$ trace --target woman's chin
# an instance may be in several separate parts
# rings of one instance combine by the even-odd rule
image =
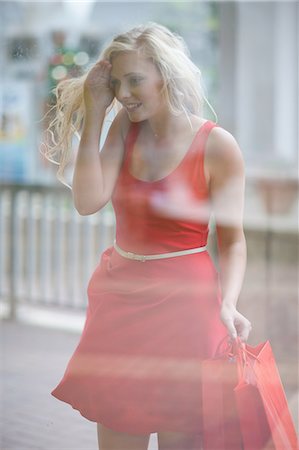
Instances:
[[[130,121],[135,123],[136,122],[141,122],[147,119],[145,118],[147,117],[142,116],[144,115],[138,114],[132,114],[128,113],[128,116]]]

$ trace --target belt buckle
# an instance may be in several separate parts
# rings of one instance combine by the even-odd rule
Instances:
[[[128,257],[131,259],[138,261],[145,262],[146,258],[146,256],[144,255],[138,255],[134,253],[130,252],[127,252]]]

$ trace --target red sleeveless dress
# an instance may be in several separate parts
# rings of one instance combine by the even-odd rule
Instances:
[[[220,319],[221,292],[218,273],[207,251],[171,258],[141,262],[124,258],[111,247],[104,252],[88,284],[88,305],[85,324],[80,340],[68,364],[62,380],[52,392],[53,396],[69,404],[86,418],[117,431],[140,434],[162,431],[175,431],[201,433],[200,361],[213,356],[220,341],[228,333]],[[186,205],[201,205],[209,198],[203,168],[205,144],[210,130],[217,124],[207,120],[198,131],[180,164],[167,176],[158,181],[148,182],[137,179],[129,172],[131,152],[138,134],[138,123],[133,123],[128,133],[124,160],[113,195],[112,201],[116,216],[116,242],[122,249],[140,254],[156,254],[205,246],[208,234],[208,216],[200,221],[200,214],[188,214],[188,220],[183,218]],[[165,209],[156,206],[164,202]]]

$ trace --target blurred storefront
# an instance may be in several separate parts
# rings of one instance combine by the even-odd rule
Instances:
[[[137,2],[57,1],[29,2],[21,1],[0,1],[0,10],[2,19],[1,34],[2,95],[1,110],[1,178],[12,180],[16,171],[15,180],[55,181],[53,175],[55,167],[50,169],[40,156],[38,150],[41,139],[40,132],[45,123],[40,122],[47,109],[45,103],[52,104],[50,91],[58,82],[66,77],[80,75],[98,56],[102,46],[111,36],[132,26],[148,21],[157,21],[182,34],[190,49],[192,58],[202,71],[207,96],[217,112],[220,124],[236,136],[245,158],[249,178],[281,175],[282,170],[288,177],[297,178],[298,156],[298,43],[298,2],[196,2],[152,2]],[[16,136],[7,135],[9,129],[16,127],[16,120],[22,129],[22,148],[27,147],[27,151],[17,149]],[[207,106],[206,115],[215,120],[215,116]],[[2,112],[8,108],[9,114]]]
[[[0,178],[2,182],[31,183],[51,184],[56,183],[55,175],[56,167],[48,162],[40,152],[44,137],[43,132],[47,126],[51,115],[47,114],[53,104],[53,95],[51,91],[59,81],[68,77],[77,76],[83,72],[83,68],[98,54],[101,42],[98,35],[94,35],[84,21],[83,9],[81,7],[81,28],[73,22],[67,5],[62,2],[30,2],[16,1],[8,2],[4,1],[0,3],[2,21],[1,32],[1,61],[2,73],[0,113]],[[89,2],[89,6],[93,7],[93,2]],[[88,12],[85,8],[86,20]]]
[[[52,184],[57,182],[55,175],[57,167],[46,160],[40,152],[45,137],[43,133],[51,119],[50,110],[55,98],[51,91],[60,80],[82,74],[99,56],[102,45],[115,34],[132,26],[148,21],[158,21],[183,34],[190,48],[194,60],[203,67],[203,74],[210,97],[216,96],[217,86],[216,68],[217,64],[217,9],[214,4],[204,3],[199,7],[192,3],[171,2],[167,3],[151,2],[140,3],[132,2],[91,2],[74,2],[64,1],[48,2],[4,1],[0,3],[0,10],[2,19],[1,36],[2,56],[0,61],[3,68],[1,88],[0,119],[0,179],[7,182]]]

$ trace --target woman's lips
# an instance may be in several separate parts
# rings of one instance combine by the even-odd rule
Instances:
[[[138,109],[141,105],[141,103],[136,103],[138,102],[134,103],[126,104],[125,107],[126,108],[128,112],[132,112]]]

